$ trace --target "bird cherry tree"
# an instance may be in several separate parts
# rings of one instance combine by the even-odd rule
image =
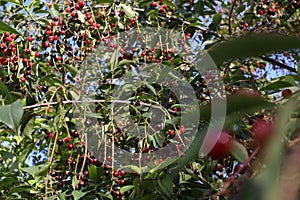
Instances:
[[[0,199],[200,199],[241,199],[250,194],[258,198],[274,199],[278,195],[298,195],[299,181],[288,172],[297,174],[298,166],[295,156],[299,150],[298,144],[299,140],[298,86],[299,82],[299,14],[300,2],[293,0],[218,1],[144,0],[131,1],[113,0],[47,0],[43,1],[1,0],[0,5],[0,101]],[[215,99],[209,87],[218,88],[220,81],[223,85],[226,114],[223,129],[211,134],[206,134],[209,126],[215,122],[211,105]],[[194,120],[194,116],[201,116],[195,125],[181,123],[188,109],[180,101],[172,89],[185,87],[182,80],[190,86],[182,91],[192,90],[195,98],[186,97],[186,103],[197,107],[189,120]],[[217,76],[209,70],[202,74],[194,65],[190,55],[201,55],[204,51],[210,56],[218,70]],[[131,85],[128,100],[114,100],[120,85],[128,85],[126,77],[130,77],[136,85]],[[172,36],[156,39],[140,33],[147,28],[154,30],[169,30]],[[130,134],[134,128],[126,124],[128,119],[146,130],[144,138]],[[155,154],[161,149],[168,148],[172,143],[177,156],[171,159],[165,155]],[[94,151],[90,144],[96,141],[99,134],[107,143],[101,151]],[[114,153],[116,147],[132,154],[127,165],[115,165],[127,159],[122,153]],[[160,107],[164,117],[151,118],[149,109]],[[127,111],[119,121],[115,103],[126,107]],[[173,79],[165,85],[157,80],[164,80],[172,71]],[[150,76],[154,81],[138,81],[141,74]],[[121,34],[124,40],[133,37],[133,43],[117,41]],[[209,143],[211,147],[204,154],[200,149]],[[85,105],[84,97],[89,97],[91,107]],[[140,166],[142,154],[146,166]],[[162,68],[152,66],[167,66]]]

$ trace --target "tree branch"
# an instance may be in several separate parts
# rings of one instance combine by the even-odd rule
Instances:
[[[287,65],[277,61],[271,58],[264,56],[259,56],[260,59],[261,57],[261,59],[271,63],[272,64],[276,65],[282,68],[290,71],[293,72],[297,73],[297,70]]]
[[[57,102],[53,102],[37,104],[27,106],[23,107],[24,110],[29,109],[33,109],[43,107],[47,107],[60,104],[66,105],[66,104],[91,103],[108,103],[106,102],[113,103],[130,104],[132,103],[132,101],[126,100],[90,100],[86,101],[74,100],[65,100],[67,101]],[[175,111],[168,109],[165,108],[161,106],[157,105],[155,105],[143,102],[138,102],[140,105],[147,106],[162,110],[163,111],[167,110],[168,112],[172,113],[176,113]]]
[[[231,24],[231,19],[234,7],[236,3],[236,0],[234,0],[230,9],[228,21],[228,27],[229,35],[231,36],[232,35]]]
[[[224,39],[224,37],[223,36],[209,30],[209,29],[199,26],[192,26],[199,30],[203,32],[211,34],[219,38]],[[190,25],[191,23],[182,19],[180,19],[169,16],[168,15],[159,13],[158,16],[159,16],[170,19],[176,21],[180,22],[186,25]],[[146,10],[145,9],[137,8],[133,8],[133,10],[141,12],[146,12]],[[107,8],[111,6],[108,6],[102,5],[98,5],[94,7],[99,8]]]
[[[210,30],[200,26],[192,26],[195,28],[203,32],[212,34],[213,35],[219,38],[224,39],[224,37],[223,36],[211,31]],[[170,19],[176,21],[177,21],[186,25],[190,25],[191,23],[186,21],[182,19],[175,18],[170,16],[168,16],[164,14],[158,14],[159,16]]]

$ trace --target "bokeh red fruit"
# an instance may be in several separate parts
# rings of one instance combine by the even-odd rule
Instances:
[[[292,95],[292,91],[289,89],[285,89],[281,91],[283,92],[281,93],[283,98],[285,98],[285,99],[290,97]]]
[[[274,132],[274,126],[272,122],[271,121],[267,121],[263,119],[256,119],[253,124],[250,130],[250,131],[252,135],[254,140],[258,143],[262,144],[268,141],[273,134]]]
[[[215,160],[219,160],[224,158],[230,155],[230,152],[232,144],[233,139],[231,135],[226,131],[222,131],[221,134],[210,134],[206,136],[209,144],[214,144],[214,145],[208,154],[208,156]]]

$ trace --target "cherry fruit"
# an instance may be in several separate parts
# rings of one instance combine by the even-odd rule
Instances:
[[[74,148],[74,144],[70,143],[69,145],[68,143],[68,148],[69,150],[73,150]]]
[[[222,131],[221,134],[215,134],[217,133],[210,134],[206,136],[208,140],[208,144],[214,144],[214,145],[208,154],[208,156],[215,160],[219,160],[224,158],[230,155],[230,150],[232,145],[232,141],[233,141],[232,137],[228,132],[224,131]]]
[[[57,144],[59,145],[63,145],[64,143],[63,139],[59,138],[58,140],[57,138]]]
[[[273,135],[274,129],[273,123],[271,121],[267,121],[263,119],[257,119],[253,124],[250,130],[252,134],[254,140],[258,143],[263,143],[267,142],[272,135]]]
[[[285,89],[281,91],[283,92],[281,93],[283,98],[287,99],[288,98],[292,95],[292,91],[289,89]]]
[[[116,169],[114,172],[113,170],[113,175],[114,177],[118,177],[119,175],[119,173]]]

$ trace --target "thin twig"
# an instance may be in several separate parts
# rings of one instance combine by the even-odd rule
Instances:
[[[234,0],[230,9],[228,21],[228,27],[229,35],[231,36],[232,35],[231,24],[231,19],[234,7],[236,3],[236,0]]]
[[[272,64],[276,65],[282,68],[290,71],[293,72],[297,73],[297,70],[287,65],[277,61],[271,58],[264,56],[259,56],[260,59],[261,57],[261,59],[271,63]]]
[[[180,18],[175,18],[171,16],[164,14],[159,13],[158,16],[162,17],[176,21],[180,22],[181,23],[186,25],[190,25],[191,23]],[[205,33],[208,33],[222,39],[224,39],[224,37],[223,36],[211,31],[208,29],[201,26],[192,26],[195,28]],[[145,9],[137,8],[133,8],[133,10],[141,12],[146,12],[146,10]],[[102,5],[97,5],[94,7],[99,8],[107,8],[111,6],[106,5],[108,6]]]
[[[252,153],[247,160],[246,159],[238,169],[224,185],[223,189],[219,191],[219,192],[215,194],[213,199],[215,199],[219,196],[225,193],[227,190],[233,183],[237,177],[238,174],[241,173],[244,168],[248,166],[248,165],[251,161],[256,155],[259,151],[260,150],[260,146],[258,146]]]
[[[47,107],[60,104],[66,105],[66,104],[91,103],[106,103],[104,102],[110,103],[114,103],[131,104],[132,102],[133,101],[125,100],[90,100],[86,101],[74,100],[65,100],[67,101],[56,102],[52,102],[37,104],[27,106],[23,107],[24,110],[29,109],[33,109],[43,107]],[[158,105],[155,105],[143,102],[139,102],[140,105],[147,106],[159,109],[165,111],[163,110],[167,110],[163,107]],[[176,112],[172,110],[168,110],[168,112],[174,113]]]

